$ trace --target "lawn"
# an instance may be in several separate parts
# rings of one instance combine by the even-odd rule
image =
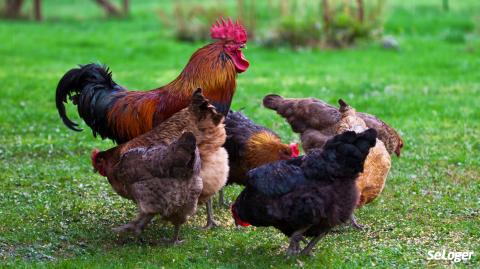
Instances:
[[[406,142],[401,158],[395,158],[383,195],[356,213],[359,221],[368,227],[364,232],[342,227],[341,232],[330,234],[318,244],[314,257],[284,258],[288,240],[275,229],[256,228],[236,229],[227,208],[214,208],[223,226],[206,232],[198,229],[205,221],[204,207],[182,228],[183,245],[171,247],[156,244],[158,239],[172,233],[172,226],[155,221],[146,231],[143,242],[119,239],[110,229],[131,220],[136,213],[134,204],[115,195],[107,180],[92,172],[89,155],[92,148],[109,149],[113,142],[94,139],[88,128],[79,134],[68,130],[59,119],[54,102],[55,87],[64,72],[80,63],[101,62],[109,65],[117,82],[132,89],[150,89],[167,83],[179,73],[193,52],[204,43],[179,43],[172,38],[171,31],[160,24],[155,10],[172,8],[168,2],[132,1],[132,16],[127,19],[107,19],[93,4],[79,1],[45,1],[45,21],[41,23],[26,21],[0,21],[0,267],[53,267],[116,268],[120,267],[245,268],[331,267],[336,268],[365,267],[476,267],[480,267],[480,71],[480,41],[479,37],[480,4],[477,0],[452,1],[449,13],[441,12],[441,1],[390,1],[384,30],[399,40],[401,49],[397,51],[384,50],[376,43],[363,44],[354,48],[338,51],[266,49],[250,43],[245,53],[252,66],[238,77],[238,87],[232,108],[241,109],[254,120],[274,129],[287,141],[299,141],[281,118],[261,106],[262,97],[270,92],[295,97],[312,96],[333,103],[341,97],[360,111],[375,114],[398,130]],[[426,260],[428,250],[443,251],[475,251],[473,259],[465,263]],[[241,187],[227,187],[228,200],[234,200]],[[71,106],[68,115],[80,122]]]

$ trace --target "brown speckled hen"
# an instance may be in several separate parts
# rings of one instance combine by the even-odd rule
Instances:
[[[203,187],[202,180],[199,175],[201,163],[195,137],[192,132],[186,132],[176,141],[169,145],[164,143],[158,144],[152,147],[139,147],[131,149],[122,155],[119,161],[107,175],[118,183],[112,185],[117,191],[137,204],[139,212],[137,218],[129,223],[113,229],[118,232],[130,231],[139,235],[155,215],[160,215],[161,218],[170,222],[175,226],[174,236],[169,242],[175,244],[180,242],[179,237],[180,226],[188,220],[189,216],[193,215],[196,211],[198,199]]]
[[[337,108],[315,98],[284,98],[278,95],[272,94],[264,97],[263,103],[265,107],[275,110],[278,114],[285,118],[294,132],[301,134],[302,147],[307,153],[312,149],[322,147],[326,141],[336,134],[336,124],[341,120],[341,114]],[[391,127],[384,122],[372,115],[359,112],[357,114],[365,123],[368,128],[372,128],[376,130],[378,134],[378,138],[384,143],[389,153],[400,156],[401,150],[403,146],[403,141],[399,134]]]

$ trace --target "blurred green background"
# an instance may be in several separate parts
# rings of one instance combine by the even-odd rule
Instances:
[[[387,268],[446,267],[478,267],[480,243],[480,181],[480,144],[480,2],[475,0],[449,1],[449,10],[444,9],[442,0],[413,0],[365,1],[365,23],[358,23],[356,1],[330,1],[335,22],[328,35],[323,31],[321,1],[147,1],[130,1],[129,15],[112,17],[91,0],[44,0],[42,4],[43,21],[32,20],[32,1],[25,1],[20,20],[2,19],[0,23],[0,260],[0,266],[25,267],[83,267],[87,268],[150,267],[219,268],[270,267],[279,268],[302,267],[312,268],[325,267],[341,268],[378,266]],[[215,208],[223,227],[205,232],[197,228],[206,221],[203,207],[183,229],[184,244],[175,248],[155,244],[160,237],[171,235],[172,228],[157,221],[146,230],[144,242],[120,240],[110,229],[131,219],[135,213],[134,205],[116,195],[106,180],[91,171],[89,152],[94,147],[105,149],[114,146],[111,142],[93,138],[88,128],[84,132],[75,133],[64,127],[55,110],[54,94],[59,78],[69,69],[79,64],[93,62],[105,63],[110,67],[117,82],[131,89],[150,89],[166,84],[178,75],[193,52],[209,42],[203,30],[218,13],[235,17],[242,15],[255,34],[244,53],[251,65],[247,72],[240,74],[232,108],[241,109],[255,121],[276,130],[285,141],[299,141],[286,123],[272,112],[261,107],[262,96],[272,93],[293,97],[315,97],[333,104],[341,97],[358,110],[376,115],[398,130],[406,142],[401,158],[393,158],[393,166],[383,194],[375,202],[356,212],[359,221],[368,228],[361,232],[346,228],[323,239],[316,248],[314,257],[285,259],[286,238],[274,229],[235,229],[228,210]],[[444,249],[455,251],[476,251],[471,261],[453,264],[447,261],[427,261],[427,251]],[[227,187],[227,199],[233,200],[242,188]],[[70,106],[68,114],[78,122],[74,108]],[[338,43],[354,35],[354,42]],[[288,6],[282,11],[282,3]]]

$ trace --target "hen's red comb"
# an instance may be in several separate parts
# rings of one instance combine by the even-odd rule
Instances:
[[[293,158],[298,157],[300,153],[300,152],[299,148],[298,143],[292,143],[289,145],[291,150],[291,156],[289,157]]]
[[[99,153],[100,152],[99,149],[96,148],[92,150],[91,155],[91,162],[93,167],[97,166],[96,165],[96,160],[97,156]]]
[[[211,30],[211,37],[214,39],[232,40],[239,43],[247,43],[247,33],[244,27],[237,20],[234,24],[231,19],[226,20],[222,18],[212,25]]]

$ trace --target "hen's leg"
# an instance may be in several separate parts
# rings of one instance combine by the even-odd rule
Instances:
[[[184,240],[181,240],[179,236],[180,232],[180,225],[175,225],[174,235],[172,239],[173,244],[175,245],[183,243]]]
[[[361,225],[357,223],[355,216],[352,214],[350,218],[350,225],[354,228],[360,230],[364,229],[364,226]]]
[[[163,242],[168,244],[177,245],[178,245],[184,242],[184,240],[181,240],[179,236],[180,232],[180,225],[176,225],[175,223],[174,229],[174,233],[172,238],[170,239],[164,239]]]
[[[219,192],[219,196],[218,203],[220,207],[223,206],[227,206],[229,205],[225,203],[224,188],[226,187],[223,187]]]
[[[300,251],[300,241],[304,240],[303,233],[306,231],[312,226],[310,225],[306,227],[296,231],[291,235],[290,239],[290,243],[286,253],[288,257],[289,256],[298,255]]]
[[[144,213],[142,214],[141,212],[141,216],[139,216],[137,223],[136,229],[136,233],[141,233],[147,226],[150,222],[154,216],[154,214],[148,214]]]
[[[207,213],[207,222],[206,226],[203,227],[203,229],[208,229],[219,226],[219,223],[215,220],[214,219],[213,215],[212,198],[209,198],[206,205]]]
[[[306,256],[311,255],[311,252],[313,248],[318,242],[325,234],[326,233],[323,233],[313,238],[308,244],[301,252],[300,254]]]
[[[151,220],[154,216],[154,214],[151,214],[140,212],[139,213],[136,219],[135,219],[129,223],[115,228],[113,228],[113,231],[120,233],[133,232],[136,236],[140,235],[143,230]]]

